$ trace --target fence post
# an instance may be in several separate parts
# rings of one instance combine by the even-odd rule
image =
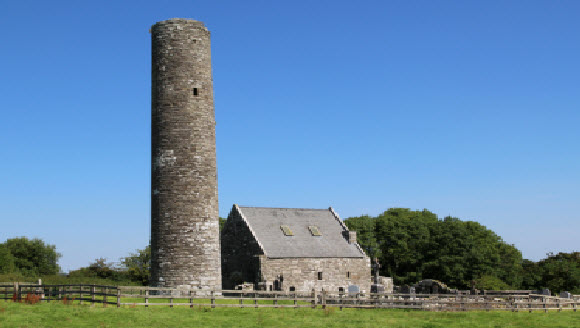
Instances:
[[[313,287],[312,291],[312,295],[311,293],[312,299],[312,308],[316,308],[317,300],[317,294],[315,289]]]
[[[297,299],[297,292],[295,289],[294,296],[294,304],[295,308],[298,308]]]
[[[103,304],[106,308],[107,302],[107,298],[108,288],[106,287],[102,288],[101,287],[101,291],[105,290],[104,291],[103,295],[104,294]]]
[[[94,306],[95,300],[95,287],[93,284],[90,288],[91,300],[92,306]]]
[[[555,299],[557,300],[557,304],[558,312],[561,312],[562,310],[561,302],[560,298]]]
[[[121,291],[120,287],[117,287],[117,308],[120,308],[121,304]]]
[[[82,298],[83,292],[83,286],[81,283],[79,286],[79,304],[82,304],[83,300]]]
[[[545,314],[546,313],[548,312],[546,301],[546,297],[542,297],[542,301]]]
[[[215,292],[213,289],[211,292],[211,308],[215,308]]]
[[[254,295],[254,302],[255,308],[256,308],[260,307],[258,305],[257,295],[256,293],[252,294]]]
[[[573,299],[573,311],[576,312],[577,308],[577,301]]]
[[[273,305],[277,305],[275,306],[276,308],[278,303],[277,300],[277,296],[279,295],[275,294],[274,295]]]
[[[59,284],[57,287],[58,291],[58,298],[57,298],[59,302],[62,298],[62,288]]]
[[[20,290],[18,282],[14,282],[14,286],[13,289],[14,287],[13,295],[16,295],[15,300],[20,300]]]
[[[326,309],[326,295],[327,291],[326,290],[322,290],[322,308],[325,309]]]
[[[145,307],[148,308],[149,298],[149,290],[147,286],[147,289],[145,291]]]

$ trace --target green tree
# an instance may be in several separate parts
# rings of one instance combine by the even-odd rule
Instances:
[[[111,262],[107,262],[105,258],[99,258],[94,260],[94,262],[90,263],[88,267],[83,267],[77,270],[69,272],[69,277],[79,277],[96,278],[114,280],[123,280],[123,273]]]
[[[349,229],[357,232],[357,241],[362,248],[369,257],[374,258],[380,256],[380,248],[376,236],[376,219],[368,216],[362,216],[360,217],[353,217],[348,219],[344,221]]]
[[[537,283],[537,288],[547,288],[556,293],[563,291],[568,291],[574,293],[580,293],[580,252],[566,253],[560,253],[557,254],[549,253],[547,258],[542,260],[537,263],[542,278]]]
[[[455,288],[469,288],[476,279],[483,277],[494,277],[508,285],[519,286],[522,280],[522,254],[512,245],[507,244],[496,234],[479,223],[451,217],[440,219],[433,213],[427,210],[417,211],[401,208],[392,208],[374,218],[368,216],[348,218],[345,222],[350,229],[357,231],[357,239],[369,256],[379,256],[382,265],[381,274],[393,277],[395,284],[413,284],[422,279],[438,279]]]
[[[12,254],[15,268],[19,272],[24,275],[32,276],[45,275],[52,275],[56,274],[61,270],[57,262],[62,255],[56,252],[56,246],[45,244],[41,239],[29,239],[25,237],[7,239],[2,245]]]
[[[141,250],[137,250],[137,252],[133,253],[129,256],[122,259],[121,262],[123,266],[126,270],[130,280],[141,283],[143,285],[148,285],[149,281],[151,261],[151,249],[149,244],[145,249]]]
[[[9,250],[5,245],[1,244],[0,245],[0,274],[5,274],[14,273],[16,269],[13,256]]]
[[[522,265],[522,270],[523,272],[521,288],[526,290],[539,289],[541,288],[540,283],[542,279],[542,274],[541,269],[537,263],[526,259],[524,259]]]

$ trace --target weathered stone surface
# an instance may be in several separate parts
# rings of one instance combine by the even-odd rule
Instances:
[[[355,294],[360,292],[360,290],[359,286],[355,285],[349,285],[348,288],[348,293],[351,294]]]
[[[420,281],[414,285],[418,293],[423,294],[446,294],[453,293],[451,289],[447,285],[440,281],[432,279],[425,279]]]
[[[561,298],[571,299],[572,298],[572,294],[567,291],[562,291],[559,296]]]
[[[394,278],[390,277],[379,276],[379,284],[383,285],[384,287],[384,292],[387,293],[393,293],[394,284],[393,283],[393,279]]]
[[[183,19],[171,19],[154,24],[151,29],[152,37],[152,149],[151,230],[152,261],[151,276],[153,285],[170,287],[187,286],[203,289],[221,288],[219,237],[214,105],[210,53],[210,33],[201,22]]]
[[[381,294],[385,293],[385,289],[384,285],[380,284],[374,284],[374,282],[371,286],[371,293],[377,293]]]

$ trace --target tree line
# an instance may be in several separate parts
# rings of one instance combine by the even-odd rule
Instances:
[[[580,252],[552,254],[538,262],[523,259],[520,251],[513,245],[507,243],[498,235],[475,221],[465,221],[452,217],[439,218],[428,210],[418,211],[402,208],[392,208],[375,217],[368,216],[352,217],[345,220],[345,224],[352,230],[357,231],[357,240],[369,257],[379,259],[381,266],[380,275],[393,277],[395,285],[411,285],[423,279],[437,279],[454,288],[467,289],[474,287],[480,289],[537,289],[548,288],[554,292],[566,290],[571,292],[580,293]]]
[[[149,278],[150,256],[150,247],[135,252],[117,262],[109,262],[103,258],[96,259],[86,267],[71,271],[66,275],[60,273],[61,269],[57,261],[62,255],[56,251],[55,245],[49,245],[38,239],[29,239],[25,237],[10,238],[0,245],[0,281],[32,281],[42,277],[44,282],[49,284],[86,283],[104,284],[147,285]]]
[[[365,216],[346,218],[345,224],[357,233],[357,240],[370,258],[378,258],[381,264],[380,275],[392,277],[396,285],[411,285],[423,279],[434,279],[442,281],[453,288],[466,289],[473,287],[480,289],[539,289],[548,288],[553,292],[567,291],[580,294],[580,252],[548,254],[547,258],[534,262],[523,258],[521,253],[516,247],[505,242],[501,237],[477,222],[465,221],[452,217],[439,218],[429,210],[417,211],[401,208],[392,208],[375,217]],[[61,271],[57,261],[61,256],[54,245],[45,244],[41,239],[11,238],[0,244],[0,281],[20,280],[43,277],[47,283],[66,283],[85,282],[148,285],[151,255],[149,245],[114,263],[102,258],[96,259],[87,266],[70,272],[65,276],[57,274]],[[220,231],[226,221],[220,218]]]

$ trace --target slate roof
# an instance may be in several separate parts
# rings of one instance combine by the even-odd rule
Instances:
[[[366,256],[357,244],[349,244],[343,235],[343,231],[347,231],[346,227],[334,213],[331,208],[327,209],[309,209],[275,208],[253,207],[237,206],[268,258],[361,258]],[[280,225],[288,225],[295,235],[291,236],[285,236]],[[312,236],[308,226],[317,226],[322,236]]]

